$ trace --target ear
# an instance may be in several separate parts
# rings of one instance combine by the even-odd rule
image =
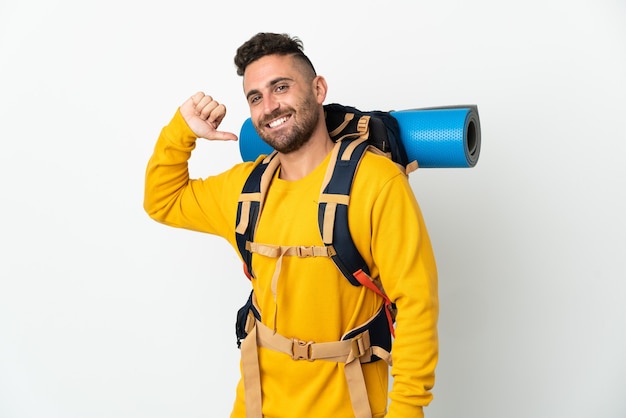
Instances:
[[[317,76],[312,80],[313,86],[312,86],[317,98],[317,102],[320,104],[324,103],[328,90],[328,86],[324,77],[320,76]]]

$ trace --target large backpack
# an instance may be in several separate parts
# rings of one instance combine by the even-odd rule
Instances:
[[[245,161],[254,161],[260,155],[266,155],[253,169],[242,190],[237,213],[236,242],[244,263],[244,271],[248,278],[254,278],[252,263],[253,252],[278,259],[273,281],[277,278],[280,271],[280,258],[284,256],[321,256],[331,258],[346,279],[354,286],[365,286],[379,295],[384,302],[378,312],[364,324],[345,333],[340,341],[316,343],[283,336],[263,324],[253,290],[244,306],[238,311],[236,325],[237,343],[241,350],[247,416],[262,417],[260,377],[257,353],[258,347],[265,347],[291,356],[293,360],[323,360],[343,363],[353,408],[356,418],[372,417],[360,364],[382,360],[391,365],[391,350],[396,308],[386,294],[379,280],[372,279],[367,265],[352,241],[348,221],[348,207],[353,180],[362,157],[368,150],[385,155],[397,164],[405,176],[417,168],[418,162],[412,160],[420,155],[420,165],[424,167],[472,167],[477,163],[480,147],[480,127],[476,106],[459,106],[395,112],[375,111],[361,111],[353,107],[336,104],[325,105],[326,123],[331,138],[335,142],[318,202],[318,225],[324,246],[273,246],[255,243],[254,238],[267,191],[279,165],[277,154],[255,134],[250,118],[245,122],[240,137],[240,150]],[[245,132],[250,149],[246,149],[243,142]]]
[[[321,360],[343,362],[354,412],[357,418],[372,417],[360,364],[383,360],[391,365],[391,349],[396,307],[386,295],[379,280],[372,279],[367,265],[354,244],[348,226],[348,204],[353,181],[361,159],[368,149],[386,155],[395,162],[406,175],[417,167],[417,162],[409,162],[400,137],[398,122],[390,113],[381,111],[364,112],[352,107],[335,104],[325,105],[326,122],[329,133],[335,143],[318,203],[318,224],[324,246],[273,246],[255,243],[254,238],[268,188],[279,165],[276,151],[273,151],[257,164],[247,179],[240,196],[237,214],[236,239],[238,248],[243,260],[245,274],[249,279],[253,279],[252,258],[254,252],[279,259],[274,277],[278,278],[281,256],[321,256],[331,258],[346,279],[354,286],[365,286],[379,295],[385,301],[379,311],[364,324],[345,333],[340,341],[316,343],[285,337],[266,327],[261,321],[261,314],[252,291],[246,304],[238,311],[236,325],[237,344],[241,349],[246,408],[250,416],[261,417],[262,399],[257,351],[259,346],[270,348],[291,356],[293,360]]]

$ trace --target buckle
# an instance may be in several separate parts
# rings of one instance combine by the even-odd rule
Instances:
[[[359,335],[351,340],[351,351],[355,358],[359,358],[364,355],[366,354],[367,350],[369,347],[365,347],[365,343],[363,338],[363,334],[359,334]]]
[[[314,253],[313,246],[298,246],[300,247],[296,247],[296,255],[301,258],[310,257],[314,256]]]
[[[311,358],[311,345],[314,343],[311,341],[307,342],[296,339],[292,339],[292,360],[304,360],[313,361]]]

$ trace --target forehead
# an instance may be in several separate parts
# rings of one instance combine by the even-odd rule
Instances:
[[[271,81],[280,78],[285,78],[298,79],[301,75],[297,67],[295,58],[289,55],[267,55],[253,62],[246,67],[243,78],[243,83],[244,93],[254,89],[260,89],[268,86]]]

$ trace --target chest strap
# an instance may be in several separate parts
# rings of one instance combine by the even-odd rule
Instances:
[[[296,256],[301,258],[310,257],[332,257],[334,254],[334,248],[331,246],[280,246],[251,242],[246,242],[246,249],[252,253],[256,253],[273,258],[277,258],[282,255],[285,256]]]
[[[283,256],[296,256],[301,258],[310,257],[332,257],[334,250],[332,246],[278,246],[247,241],[245,245],[247,250],[250,254],[255,253],[268,257],[277,258],[271,282],[271,289],[275,305],[277,301],[278,281],[282,267]],[[278,313],[278,309],[274,309],[274,315]],[[274,317],[274,324],[276,324],[276,317]]]

